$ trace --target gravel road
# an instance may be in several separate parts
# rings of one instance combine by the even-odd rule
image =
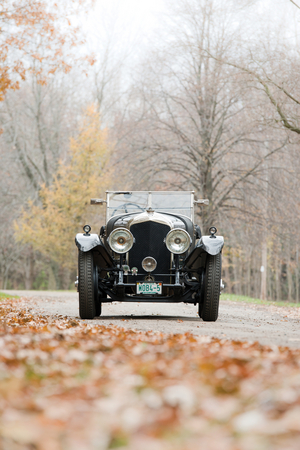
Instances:
[[[216,322],[203,322],[197,314],[197,309],[194,305],[178,304],[131,303],[123,303],[113,302],[102,305],[102,316],[92,322],[107,325],[113,324],[127,328],[139,330],[152,330],[167,333],[181,333],[190,332],[194,334],[228,339],[248,341],[257,341],[264,345],[276,345],[300,348],[300,308],[278,307],[271,305],[260,305],[227,301],[225,293],[221,297],[219,317]],[[27,308],[46,315],[58,314],[75,318],[79,318],[78,311],[78,294],[74,292],[28,291],[0,291],[13,295],[18,295],[23,298]]]

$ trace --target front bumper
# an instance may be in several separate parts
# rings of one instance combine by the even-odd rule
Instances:
[[[114,301],[131,302],[142,302],[165,303],[177,303],[182,302],[196,304],[199,300],[199,295],[200,283],[196,283],[192,286],[187,286],[183,284],[163,284],[163,290],[168,291],[168,295],[160,294],[142,294],[128,293],[129,291],[133,292],[136,288],[136,283],[117,283],[112,290],[104,285],[100,285],[101,291],[105,292],[109,298],[100,299],[102,303]]]

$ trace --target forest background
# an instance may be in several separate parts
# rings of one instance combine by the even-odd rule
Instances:
[[[159,25],[146,40],[135,27],[119,27],[117,14],[103,10],[94,29],[86,15],[91,15],[93,3],[67,0],[61,2],[25,1],[12,2],[2,1],[0,20],[0,124],[2,132],[0,139],[0,288],[5,289],[70,289],[73,285],[77,270],[77,250],[74,243],[75,234],[88,222],[96,233],[103,223],[104,210],[89,206],[89,198],[103,196],[106,189],[161,190],[194,190],[198,198],[208,198],[211,206],[196,213],[204,233],[212,223],[224,237],[223,274],[227,292],[277,300],[300,301],[299,251],[300,199],[299,189],[300,165],[299,141],[300,127],[300,54],[299,50],[300,10],[295,2],[287,0],[266,1],[244,0],[178,0],[165,3],[164,13],[159,16]]]

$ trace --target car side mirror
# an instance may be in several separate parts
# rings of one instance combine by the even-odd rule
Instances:
[[[102,204],[107,203],[106,200],[94,198],[90,200],[90,204],[93,205],[97,204],[98,205],[104,205]]]
[[[209,199],[202,199],[198,200],[194,200],[194,204],[199,205],[209,205]]]

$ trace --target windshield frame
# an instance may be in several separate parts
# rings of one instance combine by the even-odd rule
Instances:
[[[186,208],[191,210],[189,215],[183,214],[178,213],[180,212],[174,212],[175,215],[179,214],[180,215],[187,217],[194,223],[194,191],[135,191],[126,190],[122,191],[106,191],[106,224],[111,217],[110,213],[110,209],[113,209],[110,205],[110,199],[112,195],[125,194],[133,194],[135,193],[140,194],[144,194],[147,198],[147,205],[145,209],[152,208],[152,198],[153,194],[163,195],[178,196],[181,194],[185,194],[187,198],[187,204]],[[155,207],[154,210],[160,213],[172,214],[172,210],[164,210],[164,207],[160,208]],[[120,215],[124,215],[124,213],[120,213]],[[127,202],[130,203],[130,200]]]

